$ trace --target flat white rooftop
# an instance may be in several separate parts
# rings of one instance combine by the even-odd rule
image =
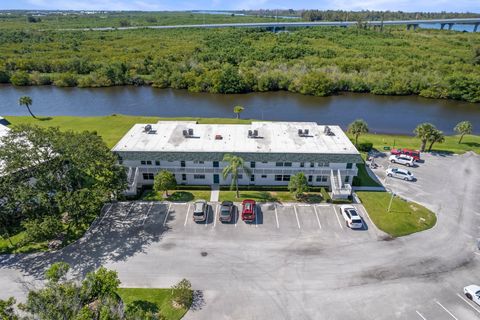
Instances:
[[[112,150],[119,152],[186,152],[267,153],[302,153],[349,154],[360,154],[339,126],[329,125],[331,134],[329,136],[325,131],[326,126],[311,122],[253,122],[245,125],[233,124],[200,124],[190,121],[160,121],[156,124],[152,124],[150,133],[146,132],[145,128],[148,124],[136,124],[129,131],[116,145]],[[258,137],[248,137],[249,131],[258,130]],[[189,137],[184,136],[184,130],[193,129],[193,135]],[[305,132],[307,128],[308,133],[300,137],[299,130]]]

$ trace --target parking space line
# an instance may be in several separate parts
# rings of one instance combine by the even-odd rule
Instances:
[[[470,302],[458,293],[456,295],[465,302],[478,313],[480,313],[480,310],[478,309],[474,306],[470,304]]]
[[[318,214],[317,210],[315,205],[313,206],[317,221],[320,229],[322,229],[322,228]]]
[[[240,217],[239,218],[239,214],[238,210],[239,211],[237,207],[235,206],[234,212],[235,214],[235,227],[237,227],[238,221]]]
[[[447,312],[450,316],[456,320],[458,320],[458,318],[457,318],[446,308],[438,301],[435,301],[439,306]]]
[[[168,216],[169,216],[171,206],[171,202],[168,207],[167,212],[165,216],[164,223],[163,221],[163,226],[165,226],[167,221]]]
[[[152,208],[154,203],[152,202],[149,207],[145,215],[144,214],[144,218],[142,222],[142,225],[144,225],[146,220],[147,219]]]
[[[277,208],[276,204],[274,204],[274,210],[276,219],[277,229],[279,228],[279,221],[278,217]]]
[[[416,312],[419,316],[420,317],[424,320],[427,320],[420,312],[416,310]]]
[[[109,214],[110,211],[113,206],[113,204],[111,204],[105,213],[100,220],[98,224],[102,224],[101,223],[105,217]]]
[[[297,224],[299,229],[301,228],[299,220],[296,206],[294,204],[293,208],[294,206],[295,217],[296,215]]]
[[[128,210],[126,215],[125,218],[129,218],[128,217],[130,214],[135,203],[136,202],[132,202],[132,203],[129,209]]]
[[[480,256],[480,253],[478,252],[474,252],[475,254]]]
[[[190,208],[191,208],[191,204],[189,202],[188,208],[186,214],[185,223],[184,221],[184,226],[186,226],[189,214]]]
[[[214,212],[214,217],[213,228],[215,228],[218,214],[219,207],[219,203],[218,205],[217,203],[215,213]]]
[[[342,230],[343,230],[343,227],[338,216],[337,211],[335,206],[333,206],[334,212],[337,219],[338,223]]]

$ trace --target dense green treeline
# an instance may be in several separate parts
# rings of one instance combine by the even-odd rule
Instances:
[[[476,13],[461,13],[439,12],[414,12],[392,11],[372,11],[368,10],[358,11],[328,10],[306,10],[299,13],[304,20],[315,21],[364,21],[395,20],[432,19],[442,19],[465,18],[476,18],[480,17],[480,14]]]
[[[256,29],[231,29],[149,30],[64,32],[48,31],[6,30],[0,33],[0,82],[22,85],[45,85],[93,87],[131,84],[186,89],[196,92],[231,93],[283,90],[321,96],[341,91],[368,92],[375,94],[402,95],[417,94],[425,97],[457,99],[480,103],[480,34],[430,30],[407,31],[402,28],[386,28],[383,32],[353,28],[316,28],[292,30],[292,32],[277,33]]]

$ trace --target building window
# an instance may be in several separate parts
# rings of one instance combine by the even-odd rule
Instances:
[[[347,183],[349,182],[349,176],[346,176],[344,182]]]
[[[250,181],[253,182],[255,181],[255,175],[252,174],[250,177]]]
[[[154,180],[154,174],[152,173],[143,173],[142,176],[143,174],[143,179],[146,180]]]
[[[118,156],[118,163],[121,164],[123,163],[123,158],[120,156]]]
[[[180,165],[181,163],[181,167],[185,167],[185,161],[181,161]]]
[[[204,164],[204,161],[195,161],[192,163],[197,164]]]
[[[160,166],[160,161],[158,160],[156,160],[155,163],[156,166]]]
[[[243,175],[242,174],[238,174],[237,178],[239,179],[243,179]]]
[[[311,176],[310,174],[308,177],[308,182],[312,182],[313,178],[312,174]]]
[[[328,165],[325,163],[318,163],[318,167],[324,167]]]
[[[314,162],[310,162],[310,167],[314,167]]]
[[[267,177],[267,175],[261,175],[262,180],[263,179],[266,179]]]
[[[328,178],[327,176],[316,176],[316,182],[327,182]]]
[[[146,161],[142,160],[141,163],[141,165],[146,165]]]
[[[195,174],[194,177],[194,179],[199,180],[203,180],[205,179],[205,175],[203,174]]]
[[[284,165],[286,167],[292,167],[292,163],[290,162],[285,162]]]
[[[280,175],[275,175],[275,181],[282,181],[282,177],[284,176]]]
[[[186,174],[182,174],[182,179],[183,181],[187,180]]]
[[[353,165],[353,163],[347,163],[346,168],[348,169],[352,169]]]
[[[250,166],[251,168],[255,168],[256,166],[256,164],[253,160],[251,163],[250,161]]]
[[[300,162],[300,167],[304,167],[305,163],[304,165],[304,162]]]
[[[152,165],[152,161],[151,160],[147,160],[149,161],[146,161],[147,166],[148,165]]]
[[[266,161],[261,162],[264,164],[265,164],[269,163]]]
[[[214,168],[218,168],[219,166],[219,162],[217,161],[213,161],[213,166]]]
[[[286,181],[290,181],[290,175],[283,175],[283,179],[281,180]]]
[[[283,167],[284,163],[283,165],[283,162],[276,162],[275,166],[276,164],[276,167]]]

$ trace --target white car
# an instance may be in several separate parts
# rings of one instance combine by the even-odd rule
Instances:
[[[363,222],[361,218],[358,214],[356,209],[352,206],[348,205],[342,205],[344,206],[340,206],[343,218],[345,219],[347,226],[353,229],[358,229],[363,228]]]
[[[396,168],[390,168],[386,170],[386,173],[388,177],[393,177],[405,180],[406,181],[411,181],[415,180],[415,178],[413,174],[409,171],[404,169]]]
[[[476,285],[471,285],[464,287],[464,289],[463,290],[466,297],[474,302],[479,305],[480,305],[480,286]]]
[[[389,161],[392,163],[396,163],[405,165],[409,167],[414,166],[414,161],[413,157],[406,155],[392,155],[389,157]]]

